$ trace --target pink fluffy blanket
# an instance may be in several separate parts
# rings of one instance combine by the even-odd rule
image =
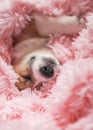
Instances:
[[[67,130],[93,130],[93,12],[93,0],[0,0],[0,130],[27,130],[25,129],[32,130]],[[86,27],[78,35],[70,36],[64,36],[60,34],[56,34],[55,36],[51,36],[51,41],[50,39],[49,45],[53,50],[61,62],[60,71],[59,75],[53,80],[43,84],[41,91],[33,92],[29,89],[20,92],[14,85],[17,79],[17,75],[14,71],[11,65],[11,54],[13,38],[15,36],[17,37],[21,31],[27,24],[31,19],[31,12],[34,10],[39,11],[49,15],[53,14],[54,15],[77,15],[86,17]]]

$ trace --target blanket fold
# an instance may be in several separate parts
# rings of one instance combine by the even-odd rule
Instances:
[[[5,130],[27,130],[25,129],[32,130],[65,130],[93,130],[93,66],[93,7],[93,1],[91,0],[48,0],[1,0],[0,3],[0,129]],[[64,15],[74,15],[82,17],[85,17],[86,21],[86,26],[79,34],[71,36],[65,36],[58,34],[51,36],[49,41],[48,46],[51,47],[54,52],[60,61],[61,65],[60,68],[60,72],[56,78],[48,82],[43,84],[43,88],[37,92],[33,92],[29,89],[24,90],[20,92],[15,86],[15,83],[18,77],[14,71],[11,65],[11,61],[13,38],[18,36],[21,32],[23,28],[25,28],[29,21],[31,21],[33,11],[44,13],[46,15],[51,15],[55,16]]]

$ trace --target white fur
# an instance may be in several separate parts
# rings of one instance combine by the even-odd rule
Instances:
[[[38,50],[25,56],[23,62],[26,63],[30,61],[31,57],[35,56],[36,58],[34,62],[32,64],[31,62],[29,63],[31,68],[36,81],[39,81],[37,82],[42,81],[46,81],[47,79],[42,76],[39,71],[40,67],[42,67],[46,64],[45,63],[43,59],[44,58],[48,59],[49,58],[53,59],[55,61],[56,65],[54,68],[55,73],[55,75],[57,71],[55,70],[58,69],[59,62],[55,56],[50,49],[45,49],[47,48],[39,50]]]

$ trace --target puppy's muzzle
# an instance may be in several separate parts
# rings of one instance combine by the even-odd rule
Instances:
[[[44,76],[46,78],[50,78],[54,76],[54,67],[50,64],[48,64],[40,68],[40,70],[39,70],[42,76]]]

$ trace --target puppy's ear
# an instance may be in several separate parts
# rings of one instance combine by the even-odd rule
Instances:
[[[23,90],[27,88],[33,88],[34,83],[34,79],[31,77],[33,77],[31,72],[32,71],[28,70],[28,65],[24,64],[23,65],[21,61],[19,64],[14,65],[15,72],[17,73],[19,77],[18,76],[18,80],[15,84],[16,86],[19,90]]]
[[[83,26],[84,28],[84,21],[83,19],[76,16],[54,16],[56,17],[46,15],[39,13],[33,13],[33,16],[35,20],[35,25],[36,23],[37,30],[40,36],[49,36],[49,34],[61,33],[62,34],[67,34],[72,35],[70,34],[78,33],[82,28]]]
[[[23,90],[27,88],[33,88],[33,82],[32,84],[31,80],[26,79],[22,76],[19,76],[18,80],[15,84],[16,86],[19,90]]]

